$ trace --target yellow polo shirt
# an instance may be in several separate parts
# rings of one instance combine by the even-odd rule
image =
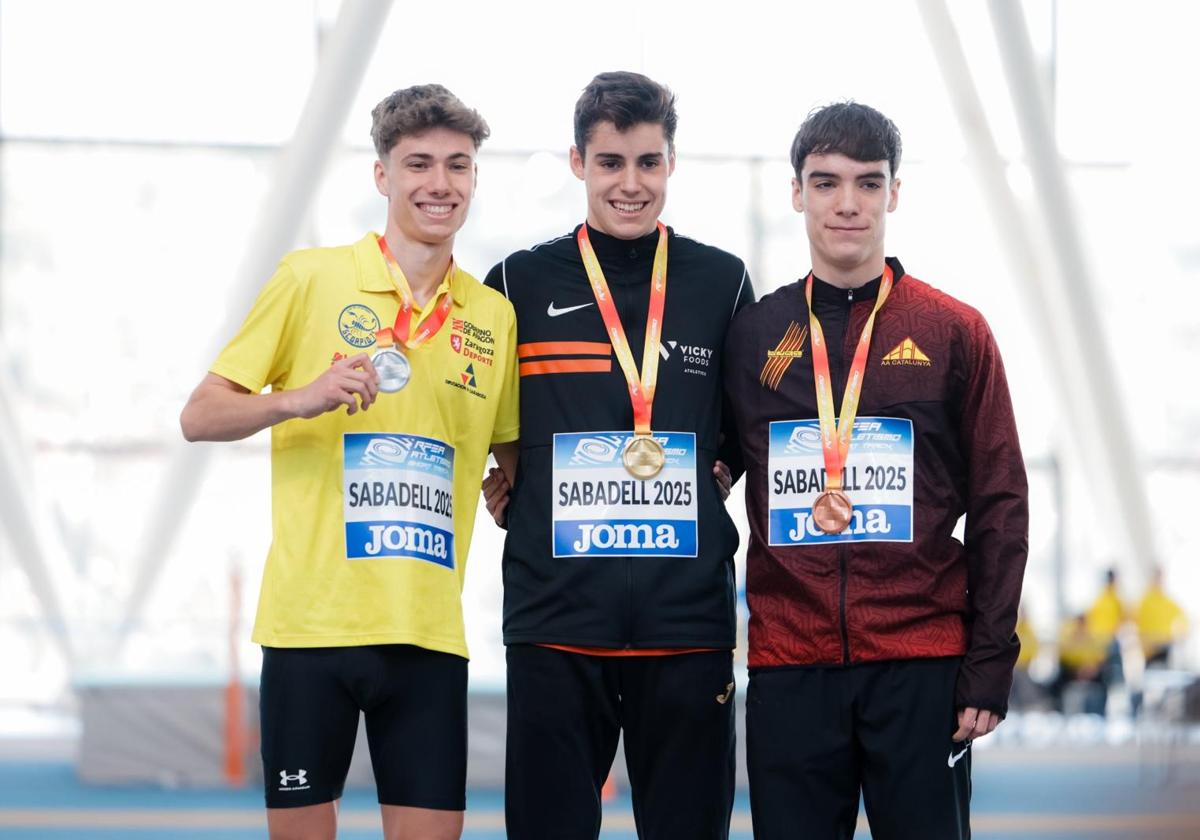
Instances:
[[[412,379],[400,392],[382,393],[369,409],[348,416],[344,407],[311,419],[292,419],[272,427],[272,542],[264,573],[253,636],[255,643],[282,648],[404,643],[467,657],[461,603],[465,566],[489,445],[516,440],[519,433],[515,314],[508,300],[458,269],[419,314],[423,321],[446,286],[454,301],[446,322],[435,336],[409,353]],[[285,256],[236,335],[210,370],[252,391],[297,389],[310,383],[340,357],[375,351],[375,330],[394,324],[400,300],[373,232],[352,246],[304,250]]]

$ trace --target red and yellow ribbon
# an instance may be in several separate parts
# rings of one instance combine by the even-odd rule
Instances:
[[[654,259],[644,348],[640,378],[625,332],[598,259],[590,242],[586,223],[579,228],[577,242],[590,283],[610,340],[626,379],[634,413],[635,435],[650,436],[652,407],[656,386],[666,292],[667,266],[667,232],[663,223],[657,222],[659,237]]]
[[[378,243],[400,297],[400,307],[393,327],[380,329],[376,333],[377,345],[383,349],[397,343],[409,349],[416,348],[434,336],[444,324],[451,310],[453,301],[448,289],[456,267],[452,258],[443,281],[447,289],[439,298],[432,313],[419,323],[419,329],[415,335],[411,335],[414,300],[408,281],[393,255],[384,237],[379,236]]]
[[[893,285],[893,274],[891,268],[885,264],[877,299],[859,339],[844,392],[840,417],[835,421],[830,369],[828,353],[820,323],[812,308],[813,274],[808,275],[805,292],[809,315],[813,365],[822,447],[826,471],[826,490],[841,491],[843,484],[843,472],[852,439],[853,425],[857,412],[875,318],[889,295]]]

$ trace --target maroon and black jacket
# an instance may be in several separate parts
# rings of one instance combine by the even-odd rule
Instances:
[[[913,422],[913,537],[911,543],[863,542],[781,547],[768,545],[768,423],[778,420],[802,420],[818,417],[808,335],[781,379],[762,378],[764,364],[793,324],[808,327],[804,280],[787,285],[738,313],[726,338],[725,387],[732,406],[747,470],[746,496],[751,536],[747,564],[750,668],[828,666],[929,657],[962,656],[955,703],[1005,713],[1019,643],[1014,632],[1028,545],[1027,481],[1002,361],[989,327],[979,312],[907,274],[896,259],[888,258],[897,282],[876,318],[858,415],[904,418]],[[850,292],[815,280],[812,304],[825,332],[835,393],[835,409],[840,409],[848,366],[879,289],[880,278]],[[883,358],[908,340],[929,363],[883,365]],[[964,543],[952,536],[957,522],[966,515]]]

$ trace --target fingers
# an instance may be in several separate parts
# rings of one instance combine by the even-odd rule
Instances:
[[[494,510],[490,509],[493,519],[498,526],[505,527],[507,505],[509,504],[509,495],[504,495],[496,504]]]
[[[1000,722],[1000,717],[995,713],[985,710],[980,712],[975,725],[975,733],[972,738],[977,739],[993,732]]]
[[[713,473],[717,483],[719,493],[722,501],[726,501],[730,494],[732,483],[732,477],[728,466],[718,459],[714,462]]]
[[[366,352],[361,352],[334,362],[333,366],[349,369],[362,369],[369,370],[374,374],[374,369],[369,356]]]
[[[348,397],[352,406],[348,413],[353,415],[358,407],[354,405],[354,396],[357,396],[362,409],[366,410],[373,403],[378,392],[377,387],[369,378],[368,374],[361,370],[348,370],[342,372],[340,377],[336,384],[342,393],[343,401]]]
[[[951,739],[959,743],[972,737],[979,713],[977,709],[972,707],[968,707],[958,711],[958,727]]]
[[[360,353],[335,362],[333,368],[340,368],[339,373],[342,377],[349,377],[352,381],[363,383],[364,389],[352,388],[359,396],[364,410],[373,404],[379,393],[379,375],[367,353]]]
[[[486,509],[498,525],[503,526],[506,516],[505,512],[509,501],[510,486],[504,472],[500,469],[495,467],[490,469],[482,485]]]
[[[952,737],[954,741],[975,740],[993,732],[1002,720],[997,713],[987,710],[982,710],[972,707],[966,707],[958,712],[958,728]]]
[[[491,468],[482,485],[482,489],[485,499],[489,506],[489,511],[492,502],[508,493],[510,488],[506,477],[502,470],[498,468]]]

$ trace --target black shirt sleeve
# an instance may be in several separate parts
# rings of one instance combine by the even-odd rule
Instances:
[[[489,287],[508,297],[505,279],[505,262],[502,261],[494,266],[488,273],[483,284]]]

